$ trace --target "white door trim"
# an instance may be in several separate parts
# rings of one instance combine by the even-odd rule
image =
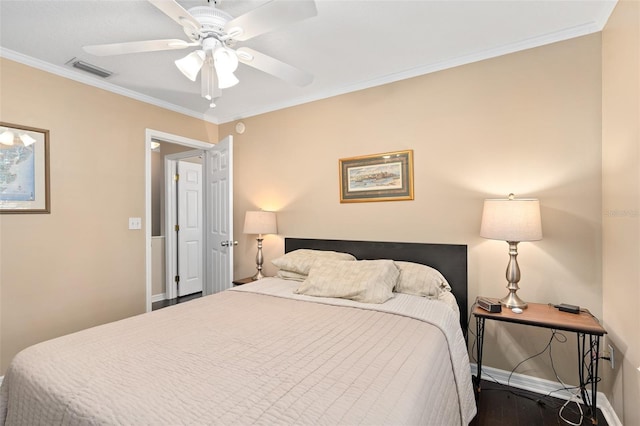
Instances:
[[[152,232],[151,223],[152,218],[151,207],[151,143],[155,141],[172,143],[191,147],[204,150],[212,148],[214,144],[164,132],[147,128],[145,131],[145,227],[145,270],[146,300],[145,304],[147,313],[151,311],[152,288],[151,241],[151,236]]]

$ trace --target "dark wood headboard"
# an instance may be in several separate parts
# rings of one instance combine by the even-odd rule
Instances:
[[[314,239],[285,238],[285,253],[298,249],[304,249],[329,250],[349,253],[361,260],[388,259],[413,262],[430,266],[438,270],[448,281],[459,306],[461,327],[466,337],[467,331],[467,301],[468,297],[467,262],[467,245],[441,244],[406,243],[363,241],[331,240]]]

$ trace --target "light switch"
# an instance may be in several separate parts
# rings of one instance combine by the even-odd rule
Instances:
[[[142,222],[140,217],[130,217],[129,220],[129,229],[132,230],[137,230],[141,229],[141,224]]]

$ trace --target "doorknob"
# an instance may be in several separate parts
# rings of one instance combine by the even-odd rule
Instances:
[[[221,244],[221,246],[226,247],[234,246],[238,244],[238,241],[222,241]]]

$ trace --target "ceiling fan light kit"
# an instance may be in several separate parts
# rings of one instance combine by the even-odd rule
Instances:
[[[202,67],[201,82],[201,96],[210,102],[209,107],[212,108],[216,107],[214,100],[220,97],[221,91],[218,84],[217,79],[217,75],[214,68],[213,63],[213,57],[208,57],[205,62],[207,63]]]
[[[198,73],[202,67],[205,59],[205,51],[198,50],[188,54],[188,55],[182,58],[175,61],[177,68],[190,80],[195,82],[197,77]]]
[[[190,80],[195,82],[201,69],[201,96],[210,101],[209,107],[215,107],[214,100],[220,97],[220,89],[232,87],[240,82],[234,74],[240,62],[288,82],[301,86],[309,85],[313,80],[313,76],[303,71],[269,56],[245,47],[235,50],[231,48],[238,41],[244,41],[294,22],[318,15],[314,0],[272,0],[236,18],[212,5],[198,6],[186,10],[174,0],[147,0],[153,5],[170,18],[181,25],[190,42],[177,39],[143,41],[87,46],[83,49],[93,55],[104,56],[153,51],[181,49],[193,46],[202,47],[175,61],[177,68]]]
[[[226,47],[218,47],[213,54],[214,65],[218,79],[218,84],[221,89],[228,88],[236,85],[239,81],[233,73],[238,67],[239,62],[236,54],[233,50]]]

